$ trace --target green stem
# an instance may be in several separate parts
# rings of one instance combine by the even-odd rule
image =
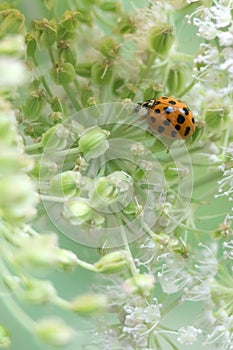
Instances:
[[[37,142],[39,143],[30,144],[25,146],[25,150],[26,152],[36,150],[40,148],[43,148],[42,142]]]
[[[78,266],[80,266],[87,270],[91,271],[98,272],[97,268],[92,264],[90,264],[86,262],[79,259],[77,259],[78,263]]]
[[[71,102],[76,110],[76,111],[80,111],[82,109],[80,105],[76,99],[76,98],[73,91],[70,87],[69,85],[65,84],[63,85],[62,85],[68,97],[70,98]]]
[[[44,87],[50,98],[54,97],[53,96],[53,93],[52,93],[46,80],[44,76],[41,72],[40,70],[40,78]],[[39,65],[40,66],[37,61],[35,55],[32,56],[35,66],[38,68],[36,69],[39,69]]]

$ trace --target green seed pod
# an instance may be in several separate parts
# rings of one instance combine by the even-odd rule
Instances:
[[[29,57],[33,56],[36,50],[37,44],[36,39],[34,35],[30,33],[27,33],[25,37],[25,42],[27,50],[27,56]]]
[[[90,159],[95,158],[99,156],[104,153],[108,149],[109,145],[107,138],[109,136],[110,132],[106,130],[102,129],[98,127],[94,127],[87,129],[81,136],[79,140],[79,148],[82,153]]]
[[[115,251],[105,255],[97,262],[95,264],[97,271],[102,273],[109,274],[113,274],[121,271],[129,266],[128,259],[128,254],[127,252],[123,250],[118,250],[120,251]]]
[[[136,30],[137,27],[135,23],[131,17],[127,16],[123,17],[122,17],[118,23],[117,28],[117,32],[118,30],[119,34],[133,34]]]
[[[103,38],[102,39],[98,44],[96,47],[97,50],[101,52],[104,56],[112,58],[116,58],[119,52],[120,46],[121,45],[118,45],[112,37],[108,36],[107,36]]]
[[[129,294],[134,294],[143,295],[144,297],[148,297],[154,287],[154,284],[155,280],[153,275],[145,274],[138,274],[128,279],[123,283],[123,287],[128,293]]]
[[[30,136],[33,138],[37,138],[41,136],[45,131],[45,129],[46,129],[44,125],[40,123],[34,123],[29,125],[24,129],[24,131],[25,135]]]
[[[58,53],[59,55],[59,59],[64,62],[68,62],[72,64],[74,66],[76,66],[76,51],[72,46],[69,40],[61,40],[57,42]]]
[[[110,81],[112,77],[112,69],[108,64],[107,62],[103,62],[101,63],[97,62],[92,65],[91,74],[92,80],[94,84],[100,85],[104,85],[109,84]]]
[[[166,86],[168,87],[169,91],[169,95],[176,95],[184,89],[187,81],[187,76],[188,72],[187,67],[185,64],[177,64],[170,68],[167,78],[167,81]]]
[[[21,13],[21,12],[16,9],[5,9],[7,10],[2,10],[0,13],[1,24],[0,25],[0,37],[3,37],[12,33],[23,34],[24,34],[25,30],[25,18]]]
[[[57,35],[57,29],[56,24],[54,20],[50,20],[45,19],[41,20],[33,20],[33,22],[35,34],[40,45],[47,47],[51,47],[54,43],[56,41]]]
[[[81,175],[79,172],[75,171],[66,171],[62,173],[60,173],[51,178],[50,183],[50,189],[53,195],[62,196],[68,197],[69,196],[79,195],[80,191],[81,179]]]
[[[66,10],[62,17],[61,23],[60,21],[59,25],[62,29],[67,31],[68,32],[75,32],[77,29],[79,25],[79,21],[80,13],[77,11],[70,11]]]
[[[115,95],[119,96],[120,94],[121,88],[122,90],[124,83],[125,85],[125,80],[121,78],[117,78],[115,79],[114,80],[112,86],[113,91]]]
[[[85,107],[90,106],[90,103],[89,102],[91,98],[93,98],[94,93],[93,92],[89,87],[84,88],[81,92],[81,101],[83,106]]]
[[[76,73],[81,76],[89,78],[91,77],[91,69],[93,65],[93,63],[91,62],[84,62],[86,63],[81,63],[77,64],[76,69]]]
[[[79,296],[74,299],[70,302],[70,309],[75,312],[76,312],[81,315],[85,316],[86,315],[90,315],[98,313],[104,311],[107,305],[107,299],[105,295],[99,294],[87,294],[85,295]]]
[[[227,124],[229,113],[229,109],[230,108],[222,106],[224,107],[219,107],[208,109],[205,114],[205,121],[208,127],[213,130],[216,130],[223,127],[226,123]]]
[[[86,24],[87,26],[91,26],[93,21],[93,16],[91,11],[87,9],[80,9],[79,7],[79,21]]]
[[[118,196],[118,192],[116,188],[110,179],[106,177],[101,177],[96,181],[94,189],[91,194],[91,203],[92,207],[96,208],[96,209],[105,207],[106,206],[113,203],[117,200]]]
[[[174,30],[172,26],[164,25],[159,27],[157,26],[153,27],[150,32],[149,39],[149,43],[150,49],[159,55],[164,56],[166,56],[171,48],[173,44],[174,40]]]
[[[51,100],[51,107],[54,112],[63,112],[64,110],[64,105],[63,107],[62,100],[58,97],[53,97]]]
[[[51,71],[51,76],[55,83],[59,85],[63,85],[71,83],[75,78],[75,71],[74,67],[71,63],[67,62],[65,62],[57,61]]]
[[[49,113],[48,119],[49,123],[53,125],[60,123],[62,123],[64,119],[62,113],[60,112],[54,112],[50,114]]]
[[[32,121],[36,121],[39,117],[39,115],[41,111],[45,104],[45,92],[43,89],[39,89],[39,90],[32,91],[30,94],[30,96],[27,100],[23,108],[24,113],[28,120]]]

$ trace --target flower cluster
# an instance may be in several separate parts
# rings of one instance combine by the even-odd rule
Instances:
[[[92,329],[85,338],[82,348],[105,349],[153,350],[169,347],[176,349],[203,344],[210,349],[231,350],[233,338],[232,267],[233,256],[231,203],[233,198],[232,145],[233,140],[232,121],[233,33],[231,0],[197,1],[193,0],[145,1],[137,5],[128,1],[74,0],[61,4],[53,0],[42,0],[37,10],[38,18],[31,18],[24,8],[23,12],[8,1],[0,5],[0,227],[1,250],[0,269],[6,297],[2,300],[30,335],[35,335],[49,346],[66,346],[72,339],[78,343],[81,331],[74,313],[80,318],[88,316]],[[149,130],[143,108],[138,112],[138,102],[156,98],[161,95],[173,96],[188,103],[196,120],[196,131],[189,140],[170,140],[157,136]],[[0,347],[10,346],[13,331],[0,324]],[[40,318],[36,319],[18,304],[16,299],[40,309]],[[200,314],[196,313],[195,305],[200,306]],[[185,314],[180,313],[180,307],[186,310]]]

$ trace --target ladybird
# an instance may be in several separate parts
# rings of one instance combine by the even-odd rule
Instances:
[[[185,139],[189,137],[194,134],[195,128],[195,121],[192,113],[187,105],[178,99],[172,97],[166,96],[162,96],[155,99],[148,100],[143,103],[139,103],[136,109],[136,113],[141,109],[143,113],[143,106],[146,110],[146,114],[145,112],[141,119],[146,119],[148,124],[152,131],[167,138],[172,139],[176,139],[180,138]]]

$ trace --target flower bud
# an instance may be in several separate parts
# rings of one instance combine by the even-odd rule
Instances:
[[[43,46],[49,47],[53,45],[56,40],[57,34],[57,30],[56,25],[54,20],[50,20],[45,19],[41,20],[33,20],[34,30],[35,30],[35,34],[40,45],[41,44]]]
[[[112,58],[116,58],[119,52],[120,46],[121,45],[118,45],[112,37],[107,36],[103,38],[101,38],[103,39],[99,42],[97,47],[96,48],[97,50],[101,52],[104,56]]]
[[[101,177],[96,181],[94,190],[92,191],[91,198],[91,203],[92,207],[97,208],[95,209],[101,208],[110,204],[116,201],[118,196],[118,193],[116,188],[110,179],[106,177]]]
[[[229,108],[224,106],[218,108],[208,109],[205,114],[205,121],[208,127],[213,130],[216,130],[223,127],[226,123],[228,119],[229,112]]]
[[[138,274],[128,279],[123,283],[123,287],[129,295],[130,294],[137,294],[145,296],[143,297],[148,297],[154,287],[154,284],[155,280],[153,275],[145,274]]]
[[[64,207],[63,214],[66,219],[70,221],[71,224],[76,225],[80,225],[84,223],[89,223],[92,221],[93,215],[94,214],[92,209],[87,202],[88,201],[82,198],[76,197],[75,198],[71,198],[66,201],[64,205]]]
[[[24,174],[17,174],[19,175],[14,175],[3,178],[0,179],[0,194],[1,192],[0,201],[0,207],[1,217],[12,223],[13,225],[17,225],[21,222],[26,221],[34,217],[36,213],[35,207],[37,203],[38,199],[34,184],[28,176]]]
[[[96,209],[104,207],[117,202],[120,202],[120,206],[121,208],[127,194],[129,193],[132,188],[132,178],[124,173],[120,171],[116,171],[106,177],[102,177],[96,180],[95,187],[91,191],[90,195],[91,201],[91,205]]]
[[[98,272],[108,274],[113,274],[121,271],[129,266],[128,259],[128,254],[127,252],[123,250],[118,250],[120,251],[115,251],[105,255],[97,262],[96,261],[95,266]]]
[[[172,26],[165,25],[158,27],[159,26],[152,27],[151,31],[150,32],[149,43],[151,50],[158,54],[162,56],[166,56],[170,49],[174,41],[174,31]]]
[[[172,95],[176,95],[184,89],[187,81],[187,76],[188,72],[187,70],[187,66],[183,64],[177,64],[170,68],[167,79],[167,86],[169,90],[169,94]]]
[[[30,269],[32,268],[41,269],[58,268],[64,270],[72,270],[76,265],[77,267],[78,260],[75,254],[68,250],[58,248],[57,237],[55,234],[44,234],[39,236],[29,237],[24,237],[23,242],[19,241],[18,244],[22,243],[21,244],[20,249],[17,250],[12,258],[13,263],[21,265]]]
[[[1,37],[3,37],[12,33],[17,34],[23,34],[23,33],[25,29],[25,18],[24,16],[19,10],[15,9],[7,9],[0,12],[0,16],[1,20],[0,29]]]
[[[67,139],[68,139],[70,135],[70,131],[61,124],[56,124],[56,125],[47,130],[43,135],[41,141],[43,147],[46,148],[46,151],[50,151],[64,149],[67,144]]]
[[[26,301],[30,303],[37,304],[44,304],[52,301],[53,299],[56,295],[56,290],[50,281],[42,281],[38,280],[26,279],[24,277],[23,281],[24,287],[25,288],[20,290],[19,296]]]
[[[50,181],[50,187],[52,194],[59,196],[71,196],[78,195],[80,191],[81,181],[81,175],[79,172],[75,171],[65,171],[65,172],[55,175]]]
[[[67,9],[63,15],[61,22],[59,24],[63,30],[65,30],[68,32],[75,32],[79,24],[79,19],[80,15],[78,11],[68,11]]]
[[[0,348],[9,348],[11,344],[11,340],[10,333],[7,328],[2,325],[0,325]]]
[[[71,63],[67,62],[57,61],[51,71],[51,76],[55,83],[59,85],[68,84],[72,82],[75,78],[75,69],[74,67]]]
[[[27,49],[27,56],[29,57],[33,56],[36,50],[37,44],[36,38],[35,38],[34,34],[28,33],[27,33],[25,37],[25,42]]]
[[[109,144],[107,140],[108,135],[109,136],[110,132],[99,127],[93,127],[84,131],[79,140],[79,148],[82,153],[86,156],[88,160],[94,158],[98,157],[103,154],[104,154],[107,149],[109,148]]]
[[[76,312],[81,315],[86,316],[104,311],[107,305],[107,299],[105,295],[101,294],[91,294],[87,295],[79,296],[72,300],[70,304],[70,309],[75,312]]]
[[[35,121],[39,118],[40,114],[41,111],[45,104],[45,91],[42,89],[37,90],[31,91],[30,96],[27,100],[25,105],[24,106],[23,110],[25,115],[29,121]]]
[[[76,69],[76,71],[77,75],[78,75],[89,78],[91,77],[91,70],[93,63],[91,62],[83,62],[85,63],[81,63],[77,64]]]
[[[35,327],[35,331],[36,335],[40,338],[40,340],[47,344],[51,346],[58,347],[67,345],[72,339],[74,335],[74,330],[69,327],[61,320],[57,318],[45,318],[47,319],[42,319],[38,321]]]
[[[94,84],[99,85],[104,85],[109,84],[112,77],[112,69],[107,62],[103,62],[101,63],[97,62],[92,65],[91,74],[92,80]]]

